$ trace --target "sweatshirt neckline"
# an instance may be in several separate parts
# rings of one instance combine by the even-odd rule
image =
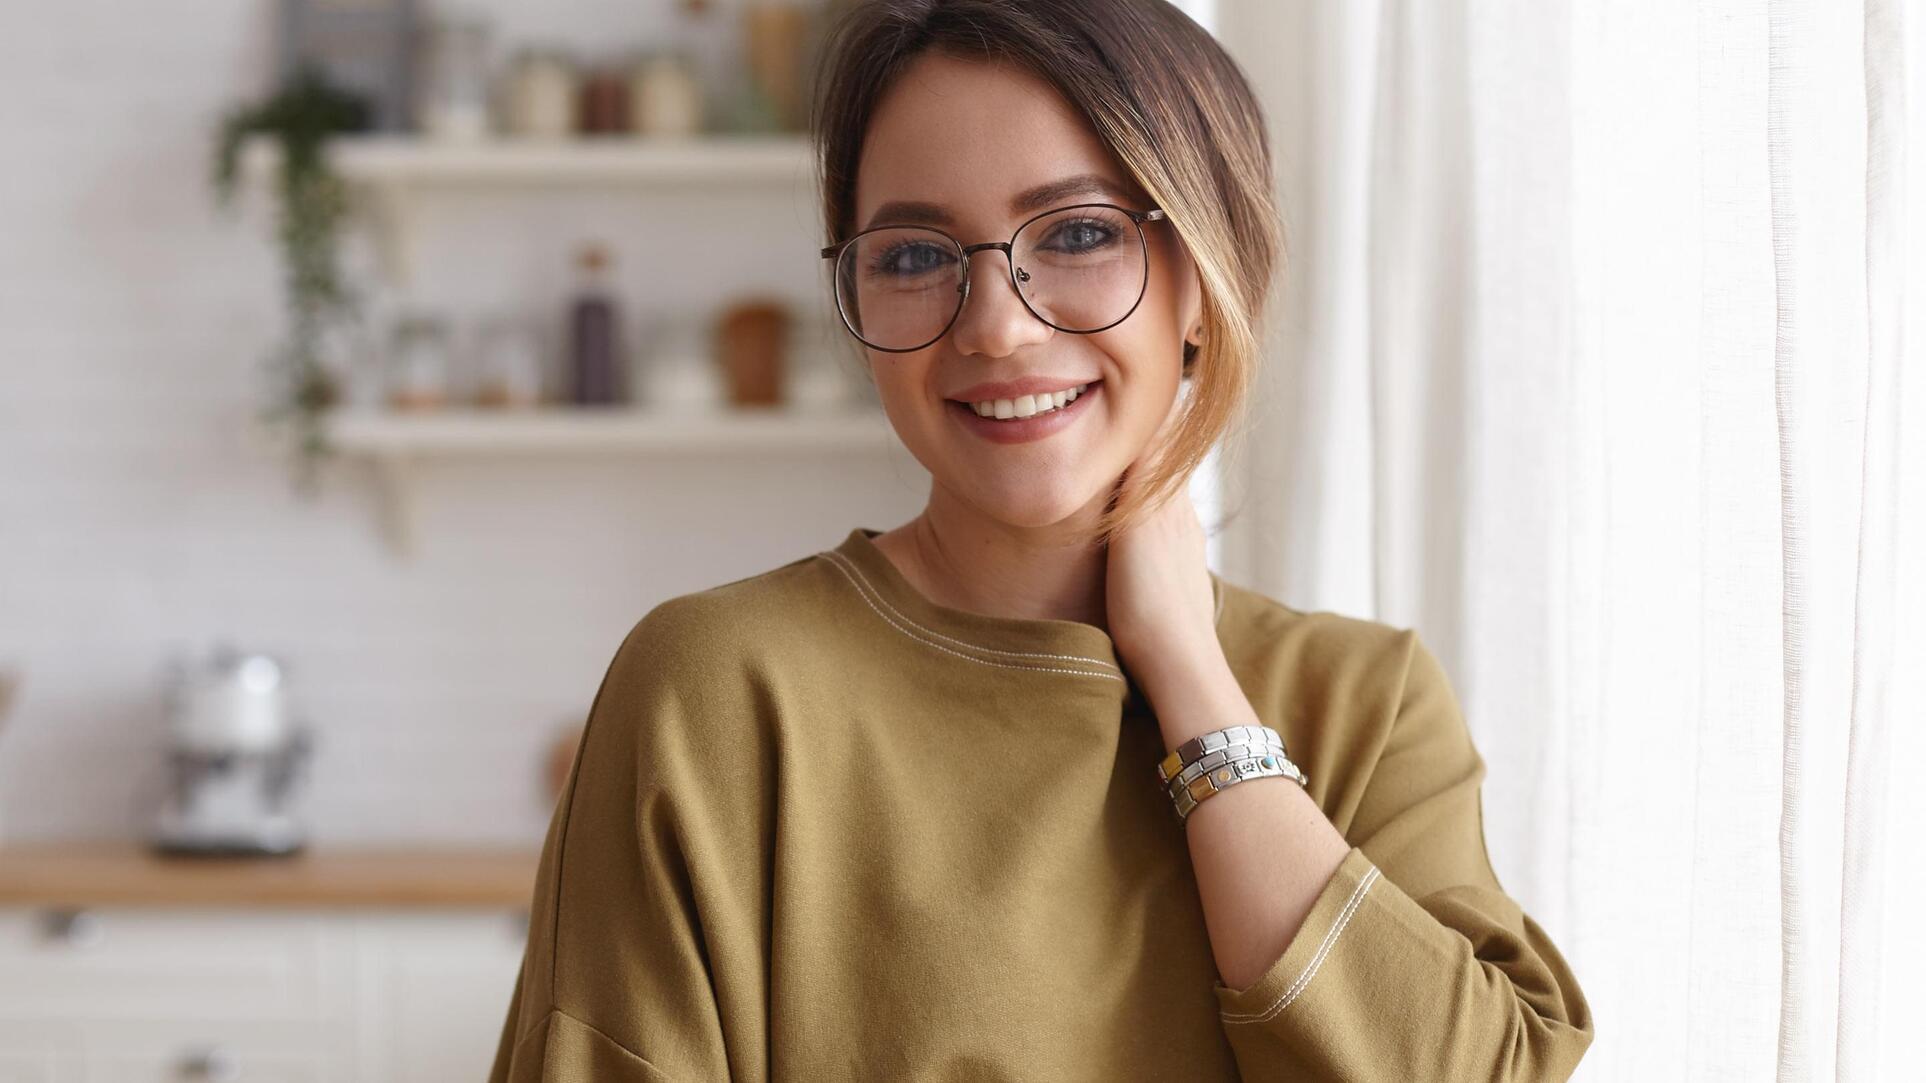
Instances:
[[[835,564],[872,610],[899,634],[933,649],[992,666],[1060,672],[1068,676],[1108,677],[1128,683],[1113,641],[1106,630],[1085,622],[1050,618],[1015,618],[976,613],[935,603],[910,582],[873,540],[883,531],[858,525],[836,547],[821,554]],[[1212,573],[1213,591],[1221,607],[1221,584]]]

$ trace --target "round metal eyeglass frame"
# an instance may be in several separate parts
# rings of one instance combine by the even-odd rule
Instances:
[[[846,330],[866,347],[883,352],[912,352],[926,348],[944,337],[960,316],[967,301],[971,279],[971,255],[983,249],[997,249],[1005,255],[1011,283],[1019,299],[1035,318],[1056,330],[1077,334],[1094,334],[1115,326],[1131,315],[1140,304],[1147,290],[1149,259],[1143,222],[1169,220],[1161,208],[1137,211],[1104,202],[1090,202],[1057,207],[1037,213],[1019,225],[1008,241],[988,242],[965,246],[944,230],[921,224],[878,224],[861,231],[835,244],[821,249],[821,258],[839,261],[844,249],[867,234],[883,230],[913,228],[934,232],[947,240],[960,258],[963,276],[957,305],[949,320],[935,336],[920,345],[900,348],[876,346],[856,332],[843,306],[840,288],[836,288],[834,264],[832,268],[832,288],[839,315]],[[1102,327],[1081,330],[1062,327],[1045,318],[1030,302],[1018,280],[1012,250],[1015,240],[1027,226],[1039,219],[1084,207],[1101,207],[1124,214],[1137,226],[1143,273],[1138,297],[1123,315]]]

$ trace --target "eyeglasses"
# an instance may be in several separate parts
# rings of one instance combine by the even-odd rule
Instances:
[[[1141,301],[1147,287],[1148,261],[1142,222],[1168,220],[1163,210],[1134,211],[1106,203],[1082,203],[1043,212],[1022,223],[1009,241],[964,245],[946,232],[929,226],[877,225],[821,250],[822,258],[834,260],[835,297],[839,313],[847,330],[867,347],[886,352],[913,352],[935,343],[955,324],[970,290],[970,256],[986,248],[1003,251],[1017,295],[1036,318],[1058,330],[1084,335],[1105,330],[1127,318]]]

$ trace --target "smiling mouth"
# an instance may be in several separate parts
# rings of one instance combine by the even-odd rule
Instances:
[[[1053,393],[1019,396],[1012,399],[986,400],[972,403],[959,400],[947,400],[954,405],[970,411],[979,417],[994,421],[1015,421],[1048,415],[1066,408],[1102,381],[1094,379],[1084,384]]]
[[[1043,396],[1049,406],[1038,411],[1036,396],[1032,396],[1032,412],[1027,416],[1014,416],[1014,403],[1007,400],[1002,405],[1012,410],[1012,416],[1000,419],[993,414],[983,417],[978,407],[955,400],[944,400],[962,429],[977,438],[994,445],[1020,445],[1047,439],[1076,427],[1081,418],[1092,409],[1101,409],[1100,405],[1091,405],[1107,391],[1102,380],[1094,380],[1082,386],[1083,390],[1074,399],[1066,395],[1063,407],[1055,407],[1055,395]]]

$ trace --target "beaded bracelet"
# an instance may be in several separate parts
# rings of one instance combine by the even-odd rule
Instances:
[[[1268,726],[1235,725],[1207,733],[1180,744],[1156,766],[1159,780],[1166,788],[1179,822],[1183,822],[1199,803],[1233,784],[1256,777],[1287,777],[1307,786],[1308,778],[1285,754],[1281,735]]]

